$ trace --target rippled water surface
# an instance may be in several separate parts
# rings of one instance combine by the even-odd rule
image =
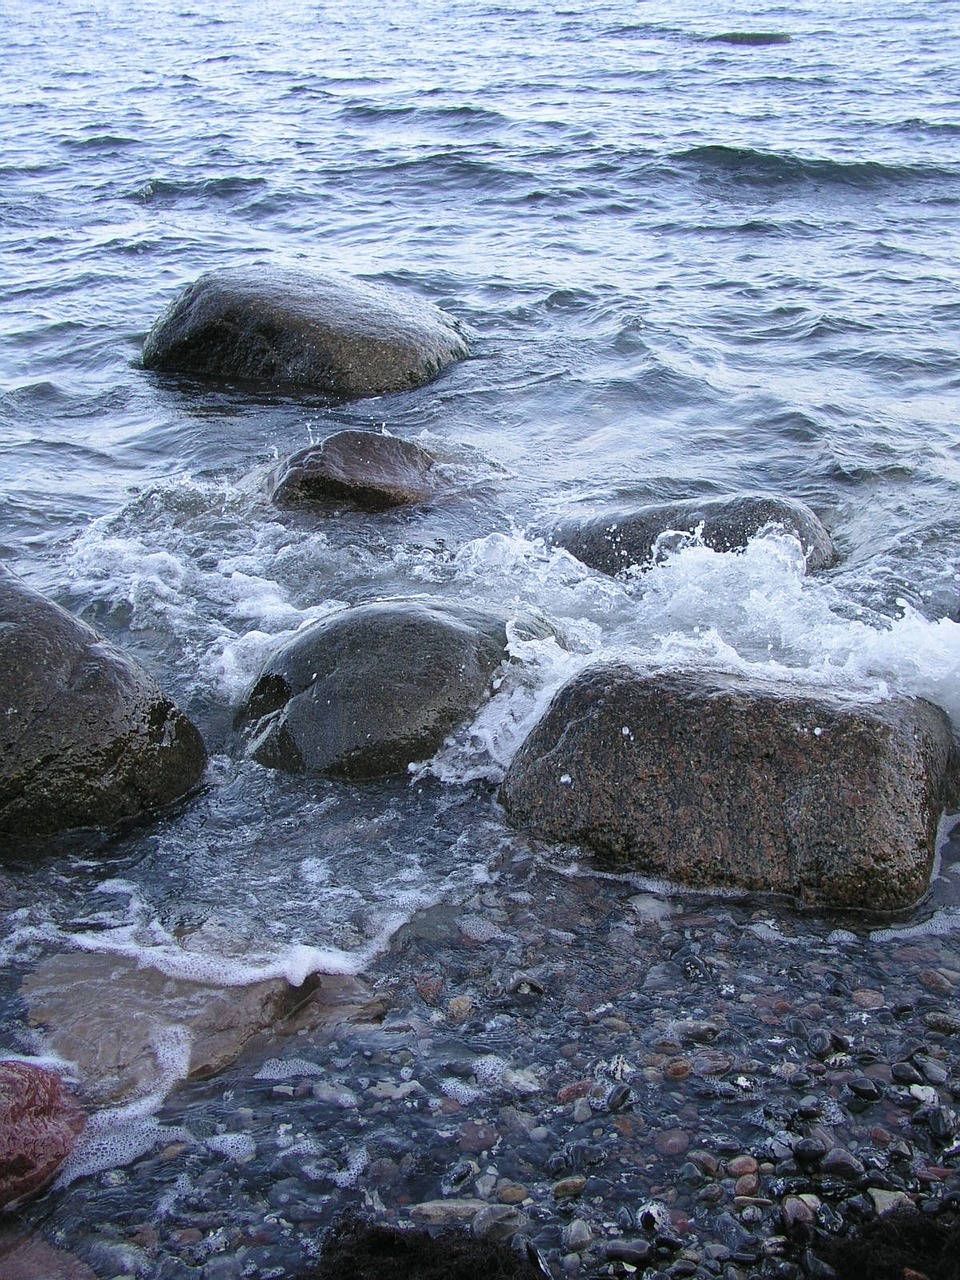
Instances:
[[[572,672],[602,654],[660,666],[706,665],[930,697],[960,722],[960,414],[960,116],[956,96],[960,11],[953,3],[643,4],[337,3],[27,3],[6,9],[0,64],[0,555],[21,576],[132,650],[201,726],[213,756],[204,792],[162,823],[118,836],[74,840],[57,858],[8,868],[4,951],[10,963],[7,1046],[26,1048],[14,979],[48,950],[81,942],[179,971],[178,937],[205,924],[228,942],[206,958],[228,982],[253,973],[362,968],[417,909],[462,899],[527,847],[502,821],[490,790],[553,690]],[[238,758],[232,714],[266,654],[304,622],[360,600],[409,593],[542,611],[570,643],[519,642],[497,697],[413,779],[370,790],[276,775]],[[473,356],[421,390],[343,405],[147,374],[138,365],[144,334],[179,287],[211,267],[263,262],[338,269],[432,300],[468,326]],[[635,581],[604,579],[542,541],[552,521],[617,505],[745,490],[777,492],[806,500],[830,528],[841,558],[835,570],[810,578],[789,538],[758,539],[740,556],[689,545]],[[271,508],[256,480],[268,464],[346,425],[388,431],[431,448],[458,479],[454,500],[399,515],[332,519]],[[920,914],[954,919],[946,879]],[[716,38],[747,32],[790,37],[774,41]]]

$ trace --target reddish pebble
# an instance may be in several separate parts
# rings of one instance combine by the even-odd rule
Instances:
[[[747,1173],[738,1178],[735,1184],[735,1195],[739,1197],[752,1197],[756,1196],[760,1188],[760,1177],[755,1173]]]
[[[492,1149],[496,1144],[499,1138],[498,1130],[494,1126],[471,1121],[467,1121],[459,1131],[459,1147],[462,1152],[476,1154]]]
[[[853,1002],[858,1008],[866,1010],[876,1010],[884,1006],[884,997],[882,993],[878,991],[864,988],[853,991],[852,996]]]
[[[681,1129],[669,1129],[656,1134],[653,1139],[653,1146],[657,1153],[664,1156],[677,1156],[685,1154],[689,1146],[690,1139],[688,1133]]]
[[[752,1156],[745,1154],[741,1154],[727,1161],[727,1171],[731,1177],[738,1178],[747,1174],[756,1174],[758,1170],[758,1162]]]
[[[668,1079],[675,1080],[685,1079],[692,1072],[692,1064],[687,1059],[679,1058],[669,1063],[664,1070],[664,1074]]]
[[[594,1083],[593,1078],[585,1078],[558,1089],[557,1098],[558,1103],[565,1104],[586,1096],[590,1091]]]

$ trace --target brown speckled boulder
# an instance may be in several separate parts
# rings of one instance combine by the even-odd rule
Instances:
[[[0,573],[0,833],[28,837],[88,826],[106,826],[167,804],[190,790],[199,781],[206,759],[203,743],[195,727],[165,696],[140,666],[91,628],[5,571]]]
[[[412,296],[335,274],[256,266],[220,270],[203,275],[185,289],[156,322],[145,342],[142,360],[145,368],[254,381],[275,386],[310,388],[340,401],[414,388],[431,380],[447,365],[469,354],[458,324],[439,309]]]
[[[437,494],[439,486],[432,456],[415,443],[367,431],[344,430],[286,459],[273,475],[271,497],[277,505],[288,506],[309,503],[344,505],[368,511],[383,511],[393,507],[427,502]]]
[[[511,764],[502,787],[501,800],[513,821],[554,840],[586,843],[608,864],[696,886],[727,886],[788,894],[810,905],[890,911],[914,904],[927,889],[939,815],[957,793],[957,752],[948,718],[939,708],[917,698],[864,702],[702,673],[643,675],[621,663],[592,666],[562,688]]]
[[[0,1062],[0,1207],[10,1208],[49,1185],[61,1165],[73,1148],[86,1119],[84,1113],[63,1086],[59,1076],[45,1069],[21,1061],[8,1060]]]
[[[669,532],[692,533],[701,526],[704,544],[716,551],[742,550],[765,526],[776,526],[799,539],[810,571],[831,567],[837,559],[829,533],[814,512],[801,501],[769,495],[741,495],[727,498],[701,499],[656,504],[560,524],[551,533],[551,540],[594,569],[613,575],[635,566],[643,567],[653,563],[658,537]]]

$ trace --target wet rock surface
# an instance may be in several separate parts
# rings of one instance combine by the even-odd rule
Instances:
[[[45,1069],[25,1062],[9,1060],[0,1062],[0,1208],[12,1209],[23,1200],[44,1190],[52,1181],[57,1171],[71,1151],[86,1122],[86,1115],[65,1088],[59,1076]],[[3,1242],[0,1241],[0,1260],[3,1256]]]
[[[412,442],[367,431],[348,430],[335,433],[322,442],[299,452],[286,460],[271,478],[271,499],[280,506],[292,506],[308,503],[349,506],[369,511],[383,511],[393,507],[427,502],[439,493],[440,483],[433,457],[424,449]]]
[[[939,816],[957,792],[957,754],[949,722],[943,711],[921,700],[893,699],[868,703],[845,702],[833,695],[799,695],[792,687],[747,683],[734,677],[690,673],[646,676],[620,663],[590,667],[561,690],[510,765],[500,794],[513,821],[553,840],[584,842],[610,863],[694,885],[723,885],[784,893],[818,906],[895,910],[914,904],[928,888]]]
[[[13,1231],[0,1233],[0,1274],[7,1280],[99,1280],[91,1268],[68,1253],[53,1247],[38,1237],[25,1235]]]
[[[262,266],[221,270],[205,274],[186,288],[156,322],[143,347],[144,368],[215,376],[313,389],[340,401],[409,389],[431,381],[445,366],[468,355],[466,345],[455,322],[438,309],[411,296],[332,273],[313,273]]]
[[[351,779],[371,778],[405,770],[409,763],[430,757],[454,728],[474,712],[491,690],[491,677],[507,655],[506,619],[502,616],[464,606],[400,599],[345,610],[304,630],[265,664],[238,718],[248,736],[248,753],[262,764],[292,771],[306,770]]]
[[[291,1276],[311,1266],[324,1232],[345,1209],[390,1225],[455,1225],[533,1247],[555,1280],[567,1275],[786,1280],[827,1273],[830,1243],[843,1243],[900,1204],[920,1211],[928,1221],[945,1221],[960,1200],[960,1034],[930,1028],[929,1016],[958,1014],[960,955],[955,938],[866,928],[844,920],[775,913],[769,902],[662,897],[571,868],[565,875],[532,861],[513,864],[457,907],[436,907],[414,918],[368,977],[391,1004],[383,1024],[330,1027],[289,1040],[271,1059],[249,1053],[215,1079],[192,1082],[171,1096],[160,1118],[192,1136],[58,1192],[59,1241],[106,1276],[139,1271],[162,1280]],[[893,1078],[896,1064],[932,1068],[943,1083],[906,1086]]]
[[[22,991],[32,1025],[42,1028],[44,1046],[77,1069],[85,1096],[99,1103],[166,1090],[179,1076],[214,1076],[234,1061],[253,1037],[268,1032],[284,1032],[364,1017],[371,1009],[371,993],[356,979],[331,975],[308,978],[299,988],[278,977],[236,988],[172,978],[124,957],[92,953],[64,953],[47,958],[24,980]]]
[[[0,831],[12,836],[41,836],[72,828],[109,825],[168,804],[196,786],[207,760],[203,743],[195,727],[163,694],[147,673],[101,635],[9,574],[0,571],[0,695],[5,709],[0,732]]]
[[[793,499],[763,495],[746,495],[727,498],[701,499],[649,505],[630,511],[614,512],[580,521],[564,521],[551,532],[551,540],[589,566],[612,576],[636,566],[643,567],[653,564],[658,553],[658,540],[669,534],[692,535],[699,529],[703,544],[717,551],[743,550],[749,541],[768,526],[795,536],[802,546],[808,570],[824,569],[834,564],[837,558],[830,535],[814,512],[805,504]]]

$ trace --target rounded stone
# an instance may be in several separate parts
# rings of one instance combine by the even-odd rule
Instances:
[[[205,747],[197,730],[138,664],[95,631],[0,567],[0,693],[5,711],[0,728],[0,832],[22,837],[43,836],[75,828],[106,827],[160,808],[185,795],[198,783],[206,763]]]
[[[696,499],[645,506],[629,511],[619,511],[582,520],[561,522],[552,532],[552,541],[591,567],[611,575],[633,568],[651,566],[661,554],[681,541],[697,535],[707,547],[723,552],[744,550],[749,541],[768,529],[793,535],[800,543],[809,570],[831,567],[837,559],[830,535],[814,512],[801,501],[772,495],[739,495],[713,499]]]
[[[271,500],[279,506],[292,506],[307,503],[354,507],[363,510],[377,512],[400,506],[427,502],[440,491],[433,456],[415,443],[369,431],[344,430],[291,456],[271,476]]]
[[[184,289],[154,325],[143,347],[143,368],[313,389],[339,401],[409,389],[430,381],[447,365],[469,354],[458,324],[438,309],[409,295],[330,272],[314,273],[262,265],[219,270],[205,274]]]
[[[675,1157],[686,1153],[690,1143],[690,1135],[684,1130],[677,1128],[661,1131],[654,1135],[653,1144],[655,1151],[662,1156]]]
[[[346,609],[301,630],[265,663],[236,720],[246,736],[248,754],[264,765],[293,772],[303,771],[359,780],[404,771],[410,763],[433,756],[448,734],[474,714],[491,691],[494,672],[507,657],[507,617],[451,602],[442,604],[416,599],[377,602]],[[527,635],[548,634],[547,627],[521,624]]]

